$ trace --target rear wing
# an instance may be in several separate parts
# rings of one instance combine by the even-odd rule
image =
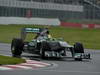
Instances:
[[[40,28],[24,28],[21,30],[27,33],[39,33],[40,32]]]
[[[35,34],[39,33],[42,34],[46,32],[47,31],[49,30],[46,28],[22,28],[21,31],[21,39],[24,40],[25,40],[27,32],[28,33],[37,33]]]

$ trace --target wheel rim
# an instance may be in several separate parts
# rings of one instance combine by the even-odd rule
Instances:
[[[15,47],[13,45],[11,49],[12,54],[14,54],[15,50]]]

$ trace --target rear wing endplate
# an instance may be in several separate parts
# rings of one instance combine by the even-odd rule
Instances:
[[[24,40],[25,40],[27,32],[28,33],[37,33],[35,34],[39,33],[42,34],[48,31],[48,29],[46,28],[22,28],[21,31],[21,39]]]
[[[39,33],[40,32],[40,28],[22,28],[21,31],[21,39],[24,40],[25,40],[27,32],[28,33]]]
[[[40,28],[24,28],[24,30],[23,28],[24,32],[28,33],[32,32],[33,33],[39,33],[40,32]]]

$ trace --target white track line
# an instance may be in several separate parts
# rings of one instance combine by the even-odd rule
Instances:
[[[40,67],[45,67],[47,65],[36,64],[32,64],[22,63],[21,65],[31,66]]]
[[[31,64],[38,64],[45,65],[49,66],[50,64],[37,61],[31,60],[26,60],[26,63]]]
[[[12,70],[12,68],[11,68],[0,66],[0,70]]]

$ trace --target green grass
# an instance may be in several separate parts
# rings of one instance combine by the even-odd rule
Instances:
[[[5,65],[10,64],[15,64],[24,63],[26,61],[24,59],[16,58],[5,56],[0,55],[0,65],[3,65],[7,64]]]
[[[100,29],[85,29],[73,28],[59,27],[48,27],[50,28],[50,32],[53,37],[59,38],[60,37],[64,38],[64,40],[69,42],[70,44],[74,44],[76,42],[80,42],[84,44],[85,48],[96,49],[100,49]],[[20,29],[24,27],[43,27],[43,26],[39,26],[25,25],[21,26],[23,25],[17,25],[19,26],[15,25],[11,25],[7,26],[6,24],[6,26],[0,25],[0,42],[9,43],[11,43],[12,38],[16,37],[20,37]],[[29,35],[28,38],[28,40],[33,38],[33,35]],[[46,27],[47,27],[49,26],[44,26]]]

